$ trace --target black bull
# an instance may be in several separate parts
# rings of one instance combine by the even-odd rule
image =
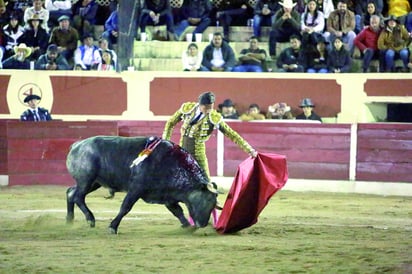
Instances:
[[[171,142],[162,140],[148,157],[138,165],[130,167],[133,161],[153,138],[137,137],[97,136],[77,142],[73,144],[67,157],[67,167],[69,172],[78,184],[67,189],[67,221],[72,222],[74,218],[74,204],[76,204],[84,214],[91,227],[95,227],[95,217],[85,203],[85,196],[103,186],[108,188],[112,191],[117,191],[127,192],[118,214],[109,226],[111,232],[115,234],[122,219],[131,209],[140,198],[149,203],[164,204],[173,215],[177,217],[183,226],[189,226],[189,222],[185,217],[180,202],[185,204],[197,227],[203,227],[207,225],[212,211],[216,204],[217,194],[210,191],[208,178],[193,157],[179,146]]]

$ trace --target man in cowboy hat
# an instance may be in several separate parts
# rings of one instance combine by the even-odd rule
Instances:
[[[225,99],[222,103],[218,105],[219,111],[222,115],[223,119],[238,119],[239,117],[239,116],[236,109],[235,110],[234,104],[231,99]]]
[[[22,43],[17,46],[14,47],[14,52],[15,54],[7,59],[3,62],[3,69],[16,69],[29,70],[30,68],[30,61],[28,58],[31,54],[32,51],[30,47],[27,47],[27,45],[23,43]]]
[[[275,13],[275,19],[270,32],[269,39],[269,52],[273,59],[276,55],[276,42],[289,42],[291,35],[296,35],[300,36],[301,26],[301,19],[300,15],[294,8],[297,3],[293,3],[293,0],[286,0],[278,3],[283,7]]]
[[[297,120],[316,120],[322,122],[322,121],[321,117],[314,112],[313,109],[315,106],[312,102],[310,98],[303,98],[299,106],[303,111],[303,113],[302,113],[297,116],[296,117]]]
[[[20,118],[21,121],[48,121],[52,120],[51,116],[48,110],[44,109],[45,108],[38,107],[39,101],[42,98],[39,96],[34,94],[30,94],[24,99],[24,103],[28,104],[29,108],[24,112],[23,113]]]

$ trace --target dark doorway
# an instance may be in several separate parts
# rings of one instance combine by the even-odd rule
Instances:
[[[387,105],[387,121],[390,122],[412,122],[412,104],[410,103],[399,103],[395,104],[393,103]]]

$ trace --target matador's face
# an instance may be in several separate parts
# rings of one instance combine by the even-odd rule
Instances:
[[[213,111],[214,106],[213,102],[212,104],[205,104],[207,105],[200,104],[199,107],[200,111],[205,114],[208,114],[212,109]]]

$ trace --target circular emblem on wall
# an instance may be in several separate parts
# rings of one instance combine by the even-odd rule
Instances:
[[[25,105],[24,100],[28,95],[32,95],[33,94],[42,97],[42,91],[39,86],[33,83],[28,83],[21,86],[21,87],[18,92],[18,98],[20,103],[24,105]]]

